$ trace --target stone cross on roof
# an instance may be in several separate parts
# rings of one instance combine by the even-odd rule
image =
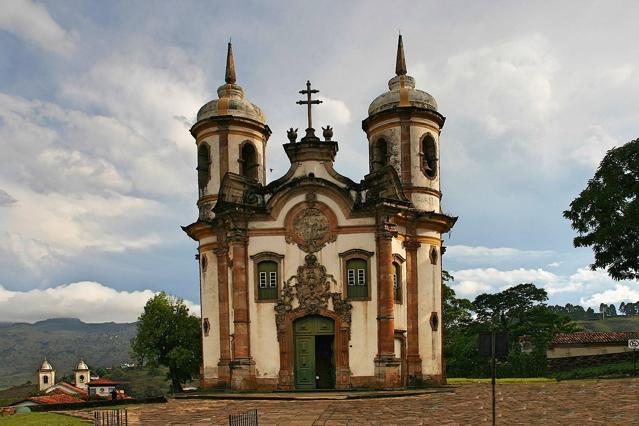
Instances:
[[[311,138],[315,138],[314,131],[312,124],[312,115],[311,108],[313,104],[319,104],[323,102],[317,99],[313,100],[311,99],[311,95],[320,92],[316,89],[311,89],[311,84],[308,80],[306,84],[307,89],[299,91],[300,94],[307,94],[307,100],[301,100],[296,102],[297,104],[302,105],[307,105],[308,123],[308,127],[306,131],[306,135],[304,139]]]

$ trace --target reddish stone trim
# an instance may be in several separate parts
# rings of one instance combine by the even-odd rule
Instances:
[[[382,221],[380,228],[376,234],[377,258],[378,305],[378,315],[377,319],[378,327],[378,351],[377,358],[386,360],[395,358],[394,347],[394,301],[392,240],[394,233],[388,229],[387,224]]]
[[[294,337],[293,324],[295,320],[311,314],[318,315],[333,319],[335,324],[335,345],[334,343],[335,352],[336,378],[335,389],[351,389],[351,376],[349,364],[349,356],[350,324],[343,322],[341,316],[334,312],[321,307],[317,312],[313,312],[309,309],[301,309],[301,310],[284,314],[284,328],[278,330],[278,338],[280,350],[280,367],[278,385],[278,389],[285,390],[291,390],[295,388],[294,369]]]
[[[229,365],[231,360],[230,345],[229,301],[228,282],[228,247],[219,247],[215,252],[217,259],[218,290],[219,326],[220,336],[220,359],[218,363],[218,372],[219,382],[224,385],[230,384],[230,372]]]
[[[234,359],[247,360],[251,358],[250,347],[249,313],[248,302],[248,257],[247,252],[248,240],[243,230],[235,229],[229,239],[230,245],[232,252],[232,281],[233,291],[234,325],[233,352]]]
[[[402,183],[406,185],[411,183],[411,157],[410,134],[410,126],[409,122],[410,121],[401,116],[400,121],[401,125],[400,132],[400,141],[401,163],[401,175]]]
[[[220,181],[221,183],[225,175],[229,169],[228,156],[229,158],[228,147],[228,132],[224,132],[219,135],[219,156],[220,168],[219,166],[220,172]]]
[[[419,351],[419,336],[418,297],[418,266],[417,253],[421,244],[412,238],[404,241],[407,256],[406,269],[407,318],[407,359],[408,381],[408,385],[415,385],[420,383],[422,379],[422,362]]]

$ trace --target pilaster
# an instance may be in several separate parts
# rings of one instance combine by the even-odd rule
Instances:
[[[250,341],[250,329],[248,291],[248,257],[247,253],[248,241],[247,231],[243,228],[232,228],[228,237],[229,245],[232,252],[232,277],[234,320],[233,359],[230,364],[231,372],[231,388],[239,390],[255,389],[256,383],[254,362],[251,356]]]

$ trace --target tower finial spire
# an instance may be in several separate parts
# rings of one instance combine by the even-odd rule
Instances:
[[[225,77],[225,82],[228,84],[233,84],[236,82],[236,78],[235,67],[232,49],[232,44],[229,38],[227,54],[226,66]]]
[[[398,45],[396,63],[396,75],[406,75],[407,71],[404,52],[402,36],[400,32],[398,40]]]

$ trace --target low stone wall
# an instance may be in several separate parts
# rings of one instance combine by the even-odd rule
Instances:
[[[565,371],[569,371],[574,369],[592,367],[609,364],[614,362],[631,361],[633,360],[633,356],[632,352],[622,352],[620,353],[605,354],[588,356],[580,356],[557,358],[548,358],[547,361],[549,374],[550,373]],[[639,354],[638,352],[637,357],[639,363]]]
[[[134,404],[161,403],[166,403],[167,399],[163,396],[151,397],[135,399],[111,400],[92,400],[80,403],[62,404],[46,404],[31,406],[27,407],[33,412],[51,411],[76,410],[81,409],[99,407],[104,407]]]

